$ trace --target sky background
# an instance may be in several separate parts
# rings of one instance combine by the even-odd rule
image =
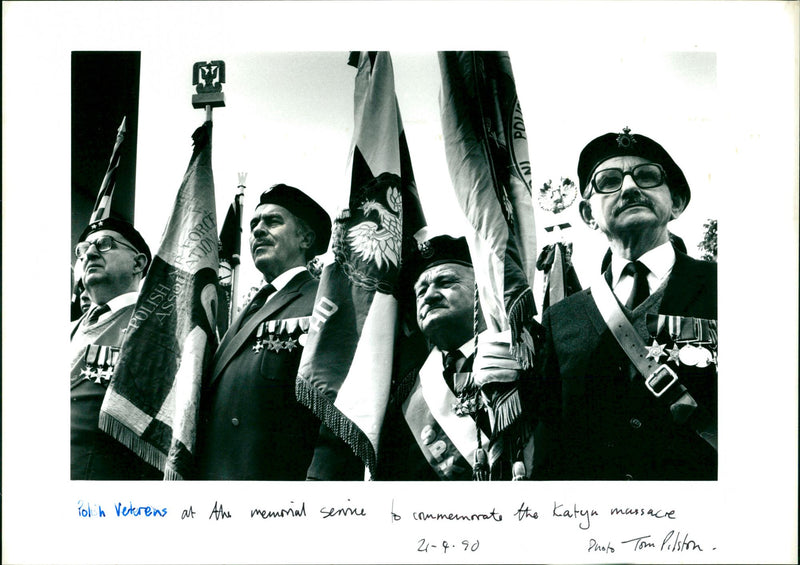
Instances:
[[[191,69],[194,62],[220,59],[226,62],[225,107],[214,109],[213,157],[219,224],[236,190],[239,172],[247,172],[241,293],[261,282],[247,251],[247,222],[260,193],[279,181],[299,187],[317,199],[334,216],[350,192],[347,163],[353,130],[353,92],[355,69],[347,65],[348,51],[234,53],[223,48],[209,51],[152,44],[142,49],[139,136],[137,163],[136,224],[152,248],[156,248],[191,152],[191,132],[203,121],[204,111],[191,108]],[[672,230],[684,238],[691,254],[698,256],[704,221],[716,217],[717,163],[709,148],[717,145],[716,110],[719,104],[716,76],[716,53],[701,51],[564,53],[554,58],[552,52],[524,49],[509,52],[528,134],[534,196],[545,181],[567,177],[577,182],[576,168],[579,152],[593,137],[626,127],[660,141],[684,170],[692,189],[692,201],[684,216],[672,224]],[[436,51],[392,50],[396,90],[420,197],[432,233],[464,234],[464,218],[453,196],[442,139],[438,100],[441,82]],[[563,236],[575,242],[574,262],[585,287],[606,250],[603,236],[586,228],[577,214],[577,200],[569,210],[556,216],[536,207],[539,248],[550,241],[543,227],[568,222],[574,226]]]
[[[611,504],[677,509],[676,527],[717,549],[689,557],[714,562],[792,562],[797,556],[797,469],[798,63],[798,4],[794,2],[445,2],[171,2],[3,2],[2,505],[3,561],[11,563],[432,562],[666,562],[675,555],[587,554],[588,538],[617,540],[663,529],[646,521],[593,521],[591,533],[547,518],[554,501],[603,508]],[[352,133],[353,69],[345,64],[350,49],[386,49],[392,51],[400,107],[419,188],[429,221],[446,224],[455,214],[438,200],[450,191],[438,131],[436,50],[447,49],[509,50],[528,132],[535,190],[545,180],[574,175],[578,152],[592,137],[628,126],[661,142],[683,168],[694,192],[688,212],[672,227],[693,250],[706,217],[720,218],[720,477],[714,484],[570,483],[483,485],[397,484],[85,484],[68,480],[68,408],[66,382],[69,334],[66,243],[70,232],[70,53],[75,50],[140,50],[142,54],[136,220],[155,250],[191,153],[191,134],[203,121],[203,112],[191,108],[191,67],[194,62],[221,58],[227,62],[226,108],[215,110],[214,165],[220,218],[235,190],[238,171],[247,171],[250,196],[278,181],[296,184],[332,207],[346,194],[346,160]],[[310,518],[306,523],[263,523],[247,520],[249,506],[278,507],[302,499],[314,515],[320,506],[363,505],[371,513],[363,523]],[[113,506],[115,501],[170,507],[168,521],[80,521],[76,504],[80,500]],[[506,513],[503,524],[421,524],[410,519],[411,510],[475,512],[495,507]],[[448,536],[481,540],[481,550],[469,556],[419,554],[418,539]],[[578,268],[592,274],[606,246],[592,234],[578,246],[578,233],[590,233],[572,218]],[[540,521],[517,523],[512,514],[523,500],[540,511]],[[219,524],[205,519],[217,500],[240,518]],[[180,510],[192,505],[201,516],[193,522],[179,520]],[[390,522],[389,504],[406,516],[401,523]],[[283,53],[307,52],[288,61]]]

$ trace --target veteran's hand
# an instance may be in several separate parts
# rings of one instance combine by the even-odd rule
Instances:
[[[475,360],[473,366],[473,377],[475,384],[481,387],[488,384],[497,383],[509,383],[517,381],[522,367],[510,351],[510,330],[502,332],[491,332],[487,330],[478,336],[478,345]]]

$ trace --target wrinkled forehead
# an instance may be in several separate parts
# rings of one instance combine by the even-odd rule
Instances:
[[[442,263],[430,267],[421,273],[414,285],[417,288],[423,285],[428,285],[442,278],[454,277],[460,280],[467,279],[471,280],[474,276],[472,267],[457,263]]]

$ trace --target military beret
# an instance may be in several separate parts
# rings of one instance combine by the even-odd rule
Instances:
[[[88,225],[79,238],[78,242],[85,241],[88,236],[93,233],[102,230],[108,230],[117,232],[121,235],[138,251],[146,256],[147,262],[142,274],[145,275],[152,261],[152,256],[149,247],[139,232],[128,221],[113,217],[109,217],[92,222]]]
[[[331,219],[324,209],[315,201],[299,189],[283,184],[277,184],[261,194],[258,205],[271,204],[282,206],[307,223],[315,233],[315,240],[313,246],[309,250],[314,256],[326,253],[331,235]]]
[[[403,266],[403,278],[411,287],[424,271],[436,265],[447,263],[454,263],[472,267],[472,263],[468,245],[464,237],[454,238],[447,235],[439,235],[419,244],[417,249],[413,251]]]
[[[578,169],[579,182],[581,195],[585,198],[587,189],[590,185],[593,174],[598,166],[607,159],[620,156],[638,156],[661,165],[666,174],[666,183],[673,193],[683,197],[684,202],[687,206],[691,196],[688,183],[681,169],[662,146],[653,140],[643,135],[637,134],[630,134],[630,129],[626,127],[621,134],[608,133],[596,138],[587,144],[582,151],[579,158]]]

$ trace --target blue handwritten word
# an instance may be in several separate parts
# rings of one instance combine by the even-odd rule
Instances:
[[[107,516],[100,505],[87,503],[83,501],[78,501],[78,509],[79,517],[84,518],[103,518]]]
[[[121,503],[115,503],[116,516],[121,517],[139,517],[143,516],[148,517],[165,517],[167,514],[167,508],[157,508],[150,506],[134,506],[131,501],[126,507]]]

